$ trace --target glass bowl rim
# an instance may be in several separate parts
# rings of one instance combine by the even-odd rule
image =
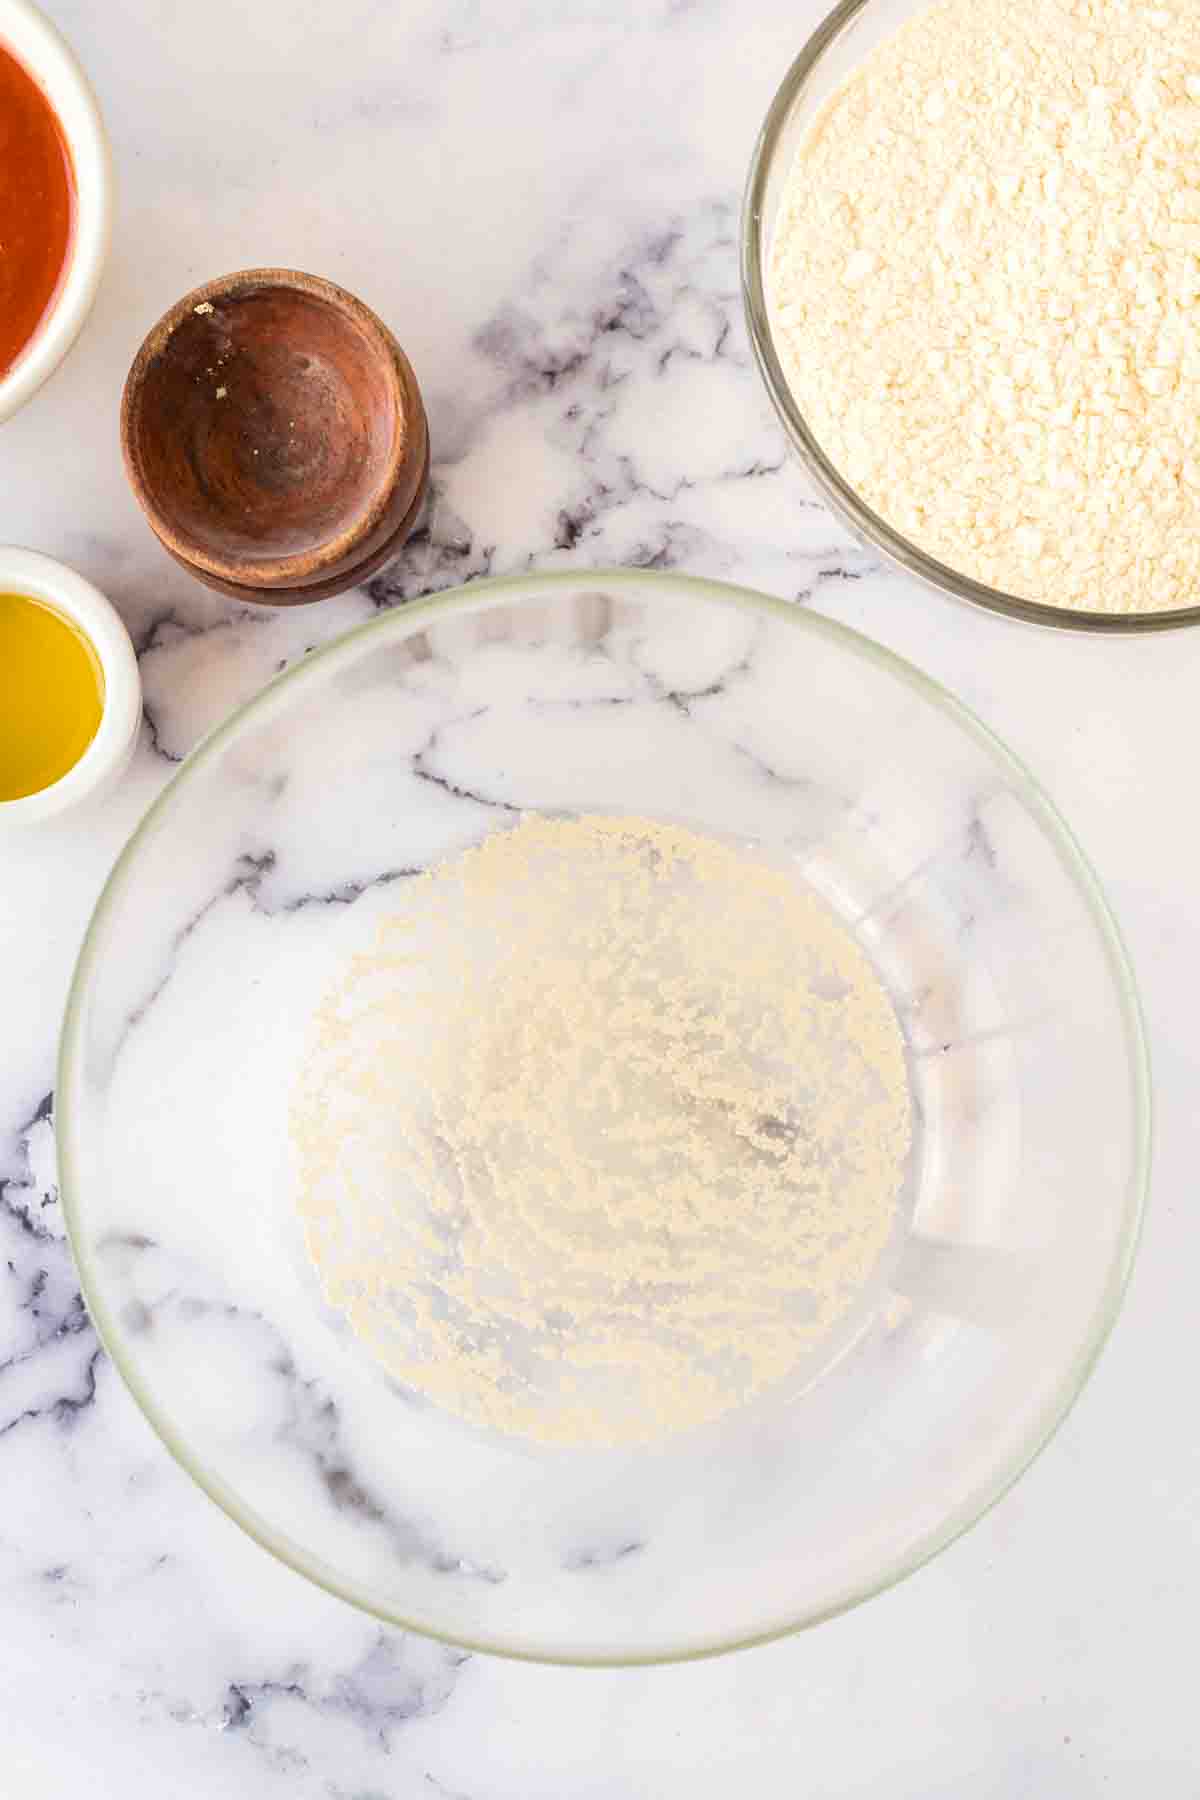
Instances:
[[[1010,618],[1059,629],[1124,635],[1175,629],[1200,623],[1200,605],[1137,614],[1118,614],[1072,609],[1026,600],[973,579],[930,556],[879,516],[829,460],[792,393],[776,350],[762,267],[771,224],[765,213],[766,191],[782,150],[782,139],[793,111],[829,53],[860,13],[881,0],[839,0],[793,60],[771,102],[752,154],[741,215],[741,280],[743,304],[754,360],[789,441],[830,507],[860,540],[883,552],[895,565],[940,592]]]
[[[377,615],[317,648],[270,681],[201,739],[144,814],[123,847],[97,899],[79,950],[64,1014],[56,1077],[56,1135],[60,1202],[85,1304],[103,1346],[146,1420],[173,1458],[225,1515],[278,1560],[322,1589],[390,1626],[464,1649],[526,1662],[567,1666],[628,1667],[692,1661],[781,1639],[841,1614],[895,1585],[931,1560],[991,1510],[1050,1441],[1078,1397],[1116,1321],[1135,1259],[1143,1222],[1150,1162],[1151,1096],[1149,1059],[1142,1010],[1128,951],[1094,870],[1063,817],[1020,759],[962,702],[924,672],[863,634],[797,603],[678,571],[587,568],[482,578]],[[1105,955],[1123,1019],[1135,1151],[1120,1234],[1106,1282],[1096,1298],[1089,1331],[1017,1450],[916,1545],[846,1591],[794,1619],[756,1631],[640,1651],[550,1651],[483,1635],[476,1638],[405,1617],[280,1533],[203,1463],[141,1383],[134,1356],[127,1356],[96,1276],[84,1226],[80,1171],[85,1161],[75,1140],[74,1095],[83,1075],[83,1009],[105,924],[135,877],[140,847],[162,828],[180,793],[214,756],[321,672],[328,676],[372,638],[402,640],[445,614],[479,611],[532,592],[548,595],[590,587],[687,591],[716,605],[756,613],[823,636],[900,681],[956,724],[1006,774],[1049,839],[1090,916]]]

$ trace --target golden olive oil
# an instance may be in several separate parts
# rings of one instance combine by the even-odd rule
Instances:
[[[94,648],[74,624],[43,602],[18,594],[0,593],[0,802],[19,799],[42,790],[63,777],[79,761],[97,733],[104,706],[104,676]]]

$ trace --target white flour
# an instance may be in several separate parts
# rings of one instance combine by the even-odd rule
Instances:
[[[306,1240],[326,1296],[397,1379],[475,1424],[560,1445],[632,1443],[707,1421],[786,1378],[863,1292],[891,1236],[911,1136],[905,1051],[893,1010],[868,959],[825,907],[773,864],[687,831],[639,820],[529,818],[403,887],[404,904],[322,1005],[291,1111]]]
[[[831,461],[877,513],[941,562],[1004,591],[1057,607],[1134,614],[1200,604],[1200,79],[1200,9],[1193,0],[939,0],[873,53],[823,110],[800,147],[775,225],[770,282],[783,362],[798,403]]]

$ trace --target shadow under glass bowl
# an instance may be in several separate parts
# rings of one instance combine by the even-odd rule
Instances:
[[[1151,613],[1116,614],[1045,605],[994,589],[930,556],[880,517],[845,479],[825,453],[789,386],[776,346],[768,296],[769,267],[775,219],[785,183],[800,144],[821,107],[876,47],[927,6],[930,0],[841,0],[810,38],[785,75],[769,109],[753,153],[743,207],[741,235],[741,273],[744,304],[754,356],[772,402],[791,443],[821,494],[858,539],[937,591],[1030,623],[1077,630],[1112,633],[1159,631],[1200,623],[1200,605]]]
[[[965,709],[917,671],[857,634],[785,602],[685,576],[594,572],[490,580],[383,616],[303,660],[232,717],[190,757],[131,838],[96,907],[74,977],[61,1047],[58,1110],[61,1195],[87,1303],[112,1358],[166,1445],[228,1515],[296,1571],[383,1619],[461,1644],[538,1660],[617,1664],[701,1656],[818,1623],[914,1570],[980,1516],[1046,1443],[1080,1389],[1117,1313],[1137,1239],[1148,1163],[1148,1074],[1133,980],[1111,915],[1069,831],[1024,769]],[[326,1316],[300,1251],[286,1109],[300,1043],[329,978],[395,908],[402,879],[503,828],[522,810],[654,817],[760,849],[826,902],[875,963],[905,1037],[918,1151],[895,1251],[853,1337],[811,1374],[706,1428],[644,1449],[580,1452],[487,1438],[401,1389]]]

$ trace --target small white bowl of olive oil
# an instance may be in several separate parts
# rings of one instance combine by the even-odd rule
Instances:
[[[32,824],[55,815],[108,787],[122,773],[135,746],[141,716],[140,680],[133,646],[118,614],[102,593],[73,570],[47,556],[25,549],[0,546],[0,830]]]

